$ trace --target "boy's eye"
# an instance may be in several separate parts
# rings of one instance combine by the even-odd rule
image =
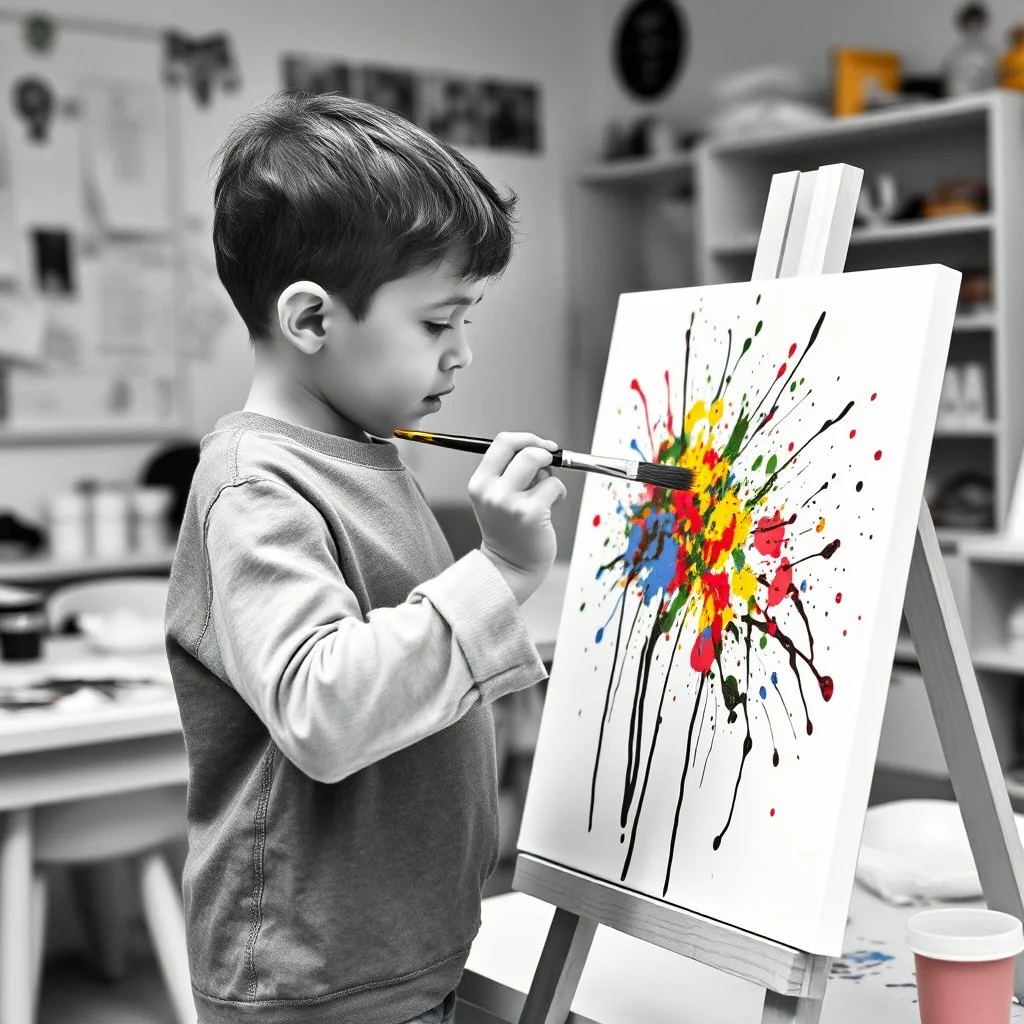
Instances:
[[[453,325],[447,322],[440,323],[427,321],[424,325],[428,332],[434,337],[438,337],[447,331],[454,330]],[[468,325],[473,322],[464,319],[463,325]]]

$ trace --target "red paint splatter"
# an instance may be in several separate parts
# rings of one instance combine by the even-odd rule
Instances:
[[[778,371],[776,379],[780,379],[785,373],[787,369],[787,363],[783,362]]]
[[[856,435],[856,429],[852,429],[850,432],[849,436],[852,440]]]
[[[821,677],[819,684],[822,697],[827,703],[833,695],[834,686],[832,677],[826,675]]]
[[[674,434],[674,425],[672,408],[671,403],[671,390],[669,382],[669,373],[666,369],[664,376],[667,394],[667,430],[670,436]]]
[[[716,645],[720,642],[721,634],[720,620],[717,616],[711,627],[704,629],[696,638],[691,654],[691,666],[695,671],[703,673],[710,671],[714,663]]]
[[[778,558],[781,553],[781,547],[785,540],[785,523],[777,512],[773,517],[764,517],[759,520],[754,536],[754,544],[758,552],[771,557]]]
[[[792,358],[795,353],[797,349],[797,344],[793,343],[790,347],[788,354],[788,358]]]
[[[775,808],[771,808],[770,811],[770,816],[774,817],[776,812],[775,813]]]
[[[882,457],[882,452],[883,451],[879,450],[875,452],[874,457],[875,461],[879,461]]]
[[[796,443],[791,441],[788,446],[788,451],[792,452],[793,451]]]
[[[787,595],[792,585],[793,575],[792,567],[787,559],[783,558],[779,567],[776,571],[774,578],[769,587],[768,598],[768,606],[771,607],[779,604]]]
[[[873,401],[877,398],[877,393],[873,393],[870,400]]]
[[[840,592],[836,594],[835,598],[835,602],[836,604],[840,604],[842,600],[842,593]]]
[[[646,397],[640,385],[638,380],[634,378],[631,382],[630,388],[637,392],[643,404],[645,413],[645,417],[650,444],[650,451],[655,454],[657,450],[653,440],[653,436],[648,405]]]
[[[600,525],[601,519],[600,515],[598,514],[593,517],[593,526],[597,527]]]

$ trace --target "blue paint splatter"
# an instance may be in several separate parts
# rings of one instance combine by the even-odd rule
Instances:
[[[774,687],[778,685],[778,677],[777,672],[773,671],[771,674],[771,681]]]
[[[637,578],[643,593],[644,604],[649,606],[653,598],[668,589],[676,574],[679,544],[671,535],[675,525],[675,517],[670,511],[657,511],[652,509],[643,523],[635,523],[631,528],[624,560],[626,564],[632,566],[642,562]],[[646,541],[643,558],[639,558],[641,545]]]
[[[806,592],[808,586],[806,578],[801,581],[800,588],[801,592]]]
[[[644,452],[639,447],[637,442],[634,438],[630,444],[631,449],[637,452],[637,453],[642,459],[646,461],[646,456]]]
[[[759,695],[763,701],[767,695],[767,691],[765,687],[761,686],[759,690]]]

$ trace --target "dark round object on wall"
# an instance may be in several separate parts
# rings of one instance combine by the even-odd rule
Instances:
[[[645,99],[653,99],[663,94],[681,72],[685,65],[689,50],[689,34],[688,25],[683,10],[670,0],[634,0],[623,13],[616,36],[614,56],[617,71],[627,89],[635,95]]]

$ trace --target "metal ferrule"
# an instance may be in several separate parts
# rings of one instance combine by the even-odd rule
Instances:
[[[622,459],[592,456],[593,455],[563,450],[561,463],[563,467],[605,474],[625,479],[636,480],[639,467],[639,460]]]

